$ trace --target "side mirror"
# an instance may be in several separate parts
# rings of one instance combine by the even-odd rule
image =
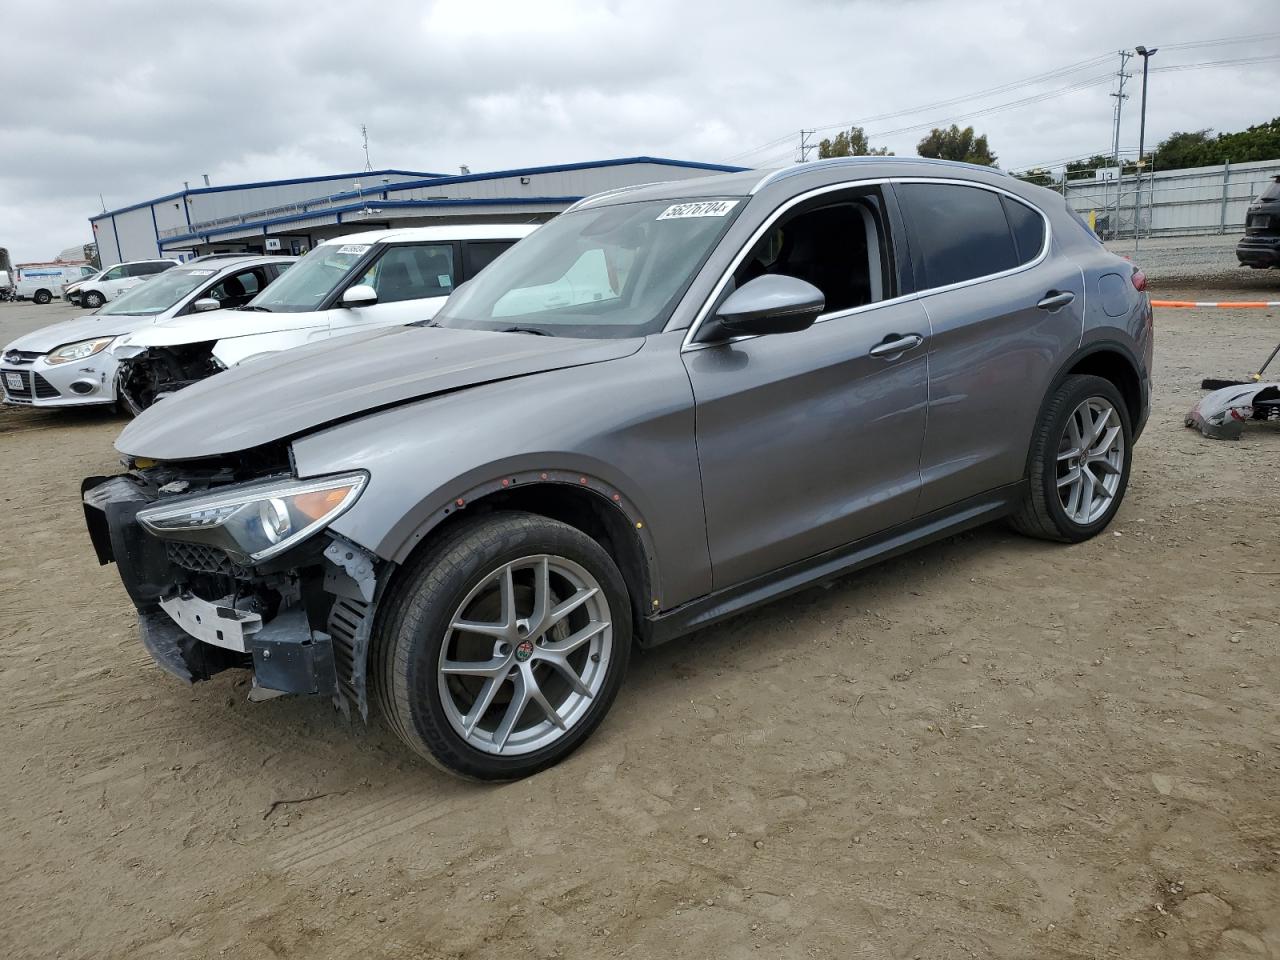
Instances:
[[[216,299],[208,297],[198,299],[192,304],[193,312],[205,312],[220,309],[222,304]]]
[[[374,288],[367,284],[358,284],[346,289],[341,298],[341,304],[345,307],[357,307],[371,305],[377,303],[378,295]]]
[[[784,275],[766,274],[752,280],[736,290],[721,304],[715,316],[715,334],[731,336],[744,335],[766,335],[801,331],[810,327],[825,308],[825,296],[819,289],[804,280]]]

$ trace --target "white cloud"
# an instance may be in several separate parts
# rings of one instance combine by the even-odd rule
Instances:
[[[1274,2],[1257,0],[1211,5],[1194,0],[1048,2],[1044,0],[880,0],[569,2],[554,3],[390,0],[373,6],[315,0],[303,6],[248,1],[190,5],[125,2],[89,5],[48,0],[7,9],[0,86],[10,98],[0,117],[0,239],[20,259],[41,259],[90,236],[86,218],[100,209],[99,192],[112,208],[172,191],[208,172],[218,183],[359,170],[363,165],[358,126],[368,123],[374,166],[451,172],[464,162],[474,170],[647,153],[718,162],[780,137],[782,142],[744,157],[750,165],[790,162],[798,129],[894,112],[1005,83],[1142,43],[1156,45],[1272,31]],[[1247,67],[1154,74],[1148,128],[1150,144],[1178,129],[1236,129],[1272,118],[1280,61]],[[968,121],[987,134],[1003,165],[1015,168],[1106,149],[1110,144],[1110,84]],[[922,132],[875,136],[917,123],[936,122],[1116,69],[1115,56],[1088,70],[970,102],[865,124],[874,141],[911,154]],[[1280,53],[1275,41],[1160,52],[1152,66]],[[1126,106],[1125,146],[1137,145],[1137,78]]]

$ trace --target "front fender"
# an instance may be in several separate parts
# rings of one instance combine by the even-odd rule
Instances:
[[[663,335],[636,353],[624,359],[490,383],[375,412],[295,440],[292,447],[297,475],[306,477],[355,468],[367,470],[371,481],[359,500],[332,528],[383,558],[401,563],[437,524],[484,493],[531,482],[572,483],[592,490],[619,508],[638,529],[656,568],[655,594],[666,608],[710,591],[710,570],[694,431],[692,390],[678,355],[678,335]]]

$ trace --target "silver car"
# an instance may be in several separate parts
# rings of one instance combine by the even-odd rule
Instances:
[[[257,697],[283,691],[328,695],[364,716],[372,700],[409,747],[451,772],[484,780],[524,777],[565,757],[600,723],[621,684],[633,644],[657,645],[754,606],[976,525],[1005,518],[1024,534],[1071,543],[1093,537],[1111,521],[1126,490],[1133,447],[1149,411],[1153,319],[1142,273],[1107,251],[1056,194],[983,168],[916,159],[860,158],[631,188],[587,199],[518,244],[453,296],[431,323],[352,336],[222,373],[185,390],[135,420],[117,441],[129,472],[84,481],[85,515],[100,561],[114,561],[140,616],[142,640],[162,667],[191,682],[230,668],[251,670]]]
[[[244,305],[285,270],[295,257],[257,255],[194,261],[184,266],[174,267],[124,293],[93,314],[43,327],[8,344],[0,360],[0,383],[6,403],[25,406],[54,407],[112,404],[119,400],[117,377],[118,362],[109,349],[119,338],[163,321],[204,311]]]

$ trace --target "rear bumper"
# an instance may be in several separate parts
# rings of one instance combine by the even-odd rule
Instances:
[[[135,515],[152,502],[137,483],[127,476],[112,478],[92,477],[82,483],[84,514],[90,538],[100,564],[115,563],[122,582],[138,611],[141,642],[161,669],[188,683],[205,680],[226,669],[244,669],[253,672],[255,686],[286,693],[334,695],[340,693],[332,633],[313,627],[305,603],[286,604],[271,618],[251,603],[255,591],[262,593],[266,581],[243,573],[235,583],[227,576],[228,594],[211,601],[196,594],[224,581],[207,574],[202,576],[173,562],[183,554],[147,532]],[[342,646],[344,664],[353,653]],[[361,698],[363,702],[363,673],[361,669]]]
[[[1236,249],[1236,255],[1240,264],[1252,267],[1280,267],[1280,236],[1270,237],[1259,236],[1253,237],[1248,236],[1238,242]]]

